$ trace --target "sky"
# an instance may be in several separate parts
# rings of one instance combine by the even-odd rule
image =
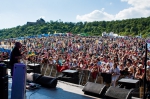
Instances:
[[[35,22],[37,19],[42,18],[47,22],[51,22],[49,21],[51,20],[55,21],[60,20],[64,22],[78,22],[82,21],[83,22],[87,21],[88,22],[97,21],[101,21],[106,20],[104,21],[118,20],[135,18],[148,17],[150,16],[150,0],[1,0],[0,3],[0,29],[16,27],[17,26],[26,24],[28,22]]]

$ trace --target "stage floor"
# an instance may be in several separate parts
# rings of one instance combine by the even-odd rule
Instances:
[[[83,90],[82,92],[83,86],[78,85],[65,82],[61,81],[58,81],[57,87],[53,89],[54,88],[50,89],[42,87],[38,88],[40,89],[32,90],[26,90],[26,99],[96,99],[96,97],[88,96],[89,95],[84,95]],[[12,80],[10,77],[9,82],[9,94],[8,99],[11,99],[11,90]]]

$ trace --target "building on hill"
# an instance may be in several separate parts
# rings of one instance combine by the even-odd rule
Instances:
[[[41,18],[39,19],[35,22],[27,22],[27,25],[32,25],[41,24],[45,23],[45,20]]]

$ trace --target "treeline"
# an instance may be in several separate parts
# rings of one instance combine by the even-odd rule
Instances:
[[[141,34],[143,38],[144,37],[150,36],[150,17],[146,17],[148,18],[144,18],[128,19],[124,20],[108,21],[103,21],[85,22],[79,22],[75,23],[71,22],[63,22],[59,20],[60,21],[52,21],[52,20],[43,24],[29,25],[18,26],[13,28],[4,29],[0,30],[0,39],[12,38],[19,37],[35,35],[46,33],[50,33],[52,34],[55,32],[59,33],[63,33],[70,32],[76,34],[82,33],[86,33],[93,36],[94,35],[101,35],[104,31],[108,33],[108,32],[112,32],[116,33],[120,35],[132,36],[136,36]]]

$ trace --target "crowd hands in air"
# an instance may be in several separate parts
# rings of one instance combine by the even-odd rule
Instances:
[[[21,42],[23,46],[21,50],[26,52],[24,55],[24,63],[32,62],[30,63],[49,64],[54,65],[57,67],[63,66],[67,67],[63,69],[65,69],[82,70],[87,70],[92,72],[90,73],[107,73],[112,74],[112,82],[114,82],[121,76],[125,77],[123,78],[136,79],[143,80],[144,76],[144,72],[145,50],[145,39],[139,38],[127,37],[121,38],[99,37],[90,37],[72,36],[68,37],[57,36],[53,37],[33,38],[24,39],[19,42]],[[15,42],[15,40],[9,40],[5,41],[5,43],[12,48]],[[7,53],[1,53],[1,60],[4,58],[8,58]],[[150,68],[150,60],[147,60],[147,68]],[[147,79],[150,80],[149,77],[148,75]],[[94,74],[93,77],[94,78],[95,78]]]

